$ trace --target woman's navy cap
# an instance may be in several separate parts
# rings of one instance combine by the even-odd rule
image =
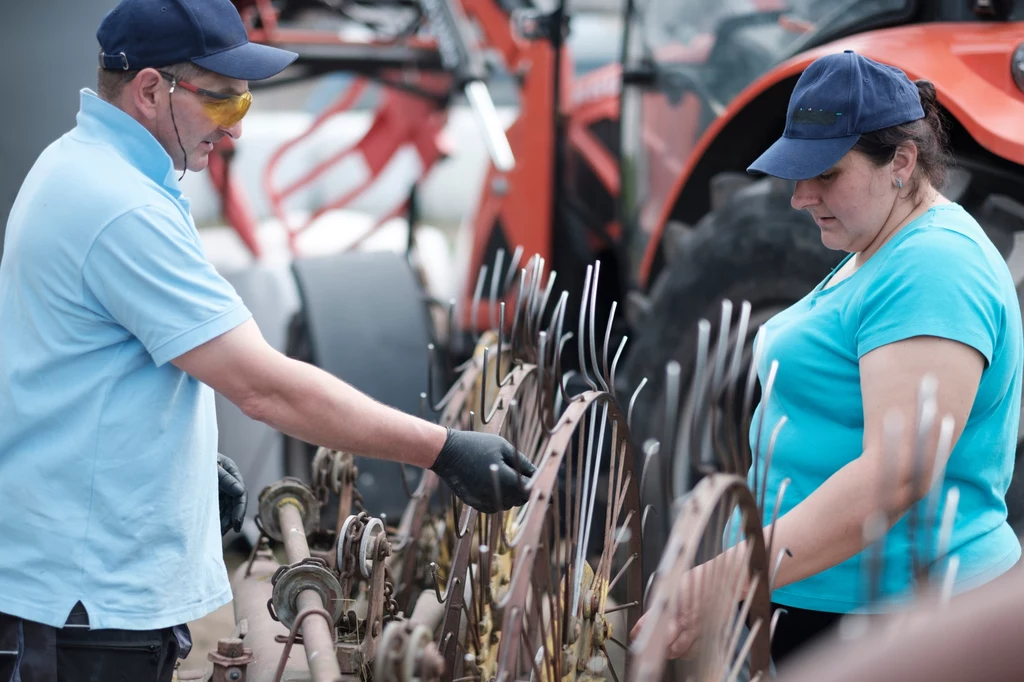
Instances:
[[[191,62],[214,73],[241,80],[263,80],[281,72],[298,57],[297,53],[249,42],[245,27],[231,0],[122,0],[119,4],[104,17],[97,31],[97,38],[101,47],[100,66],[109,70],[134,70],[163,67],[178,63]]]
[[[809,179],[827,171],[848,153],[863,134],[921,119],[925,116],[917,87],[900,69],[874,61],[848,50],[840,54],[827,55],[812,62],[800,77],[791,96],[783,135],[747,169],[750,173],[765,174],[789,180]]]

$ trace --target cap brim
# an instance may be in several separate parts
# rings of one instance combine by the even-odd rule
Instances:
[[[255,81],[269,78],[281,72],[299,57],[296,53],[278,48],[256,43],[249,42],[205,57],[192,60],[193,63],[212,72],[226,77],[240,80]]]
[[[850,151],[860,138],[858,134],[838,138],[820,139],[810,139],[781,137],[747,168],[748,173],[763,174],[794,181],[813,178],[825,172],[843,158],[846,153]]]

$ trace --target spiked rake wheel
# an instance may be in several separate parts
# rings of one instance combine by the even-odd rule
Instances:
[[[610,664],[608,644],[617,633],[624,637],[637,621],[642,601],[642,574],[639,560],[641,536],[638,488],[625,416],[610,395],[597,391],[589,391],[574,399],[549,437],[534,476],[530,498],[520,511],[519,530],[508,540],[514,551],[510,586],[497,605],[503,612],[502,633],[498,654],[498,681],[621,678],[626,666],[620,661],[616,667]],[[594,521],[598,496],[608,508],[601,528]],[[616,589],[623,594],[624,603],[617,605],[609,597]],[[599,475],[603,460],[609,460],[604,482]],[[602,549],[596,557],[587,551],[594,544]],[[620,633],[615,621],[624,621]],[[624,618],[611,615],[623,611]]]
[[[757,506],[745,480],[732,475],[714,474],[703,479],[684,501],[652,583],[644,622],[630,648],[636,662],[629,679],[633,682],[647,682],[671,678],[665,669],[674,667],[668,659],[688,652],[670,652],[677,633],[677,619],[687,620],[700,629],[689,655],[678,667],[674,679],[702,682],[732,682],[738,679],[762,680],[768,673],[771,633],[767,555]]]

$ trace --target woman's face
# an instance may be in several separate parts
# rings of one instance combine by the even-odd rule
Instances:
[[[862,152],[850,151],[834,166],[823,174],[812,179],[797,181],[790,204],[797,210],[808,210],[820,229],[823,244],[830,249],[857,252],[863,251],[877,238],[893,209],[898,191],[892,163],[877,168]],[[907,184],[905,176],[902,183]]]

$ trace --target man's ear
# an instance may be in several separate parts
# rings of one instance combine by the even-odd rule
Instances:
[[[140,71],[134,79],[129,83],[132,102],[139,113],[147,119],[152,120],[158,116],[164,91],[170,87],[170,83],[164,80],[158,71],[152,68],[147,68]]]

